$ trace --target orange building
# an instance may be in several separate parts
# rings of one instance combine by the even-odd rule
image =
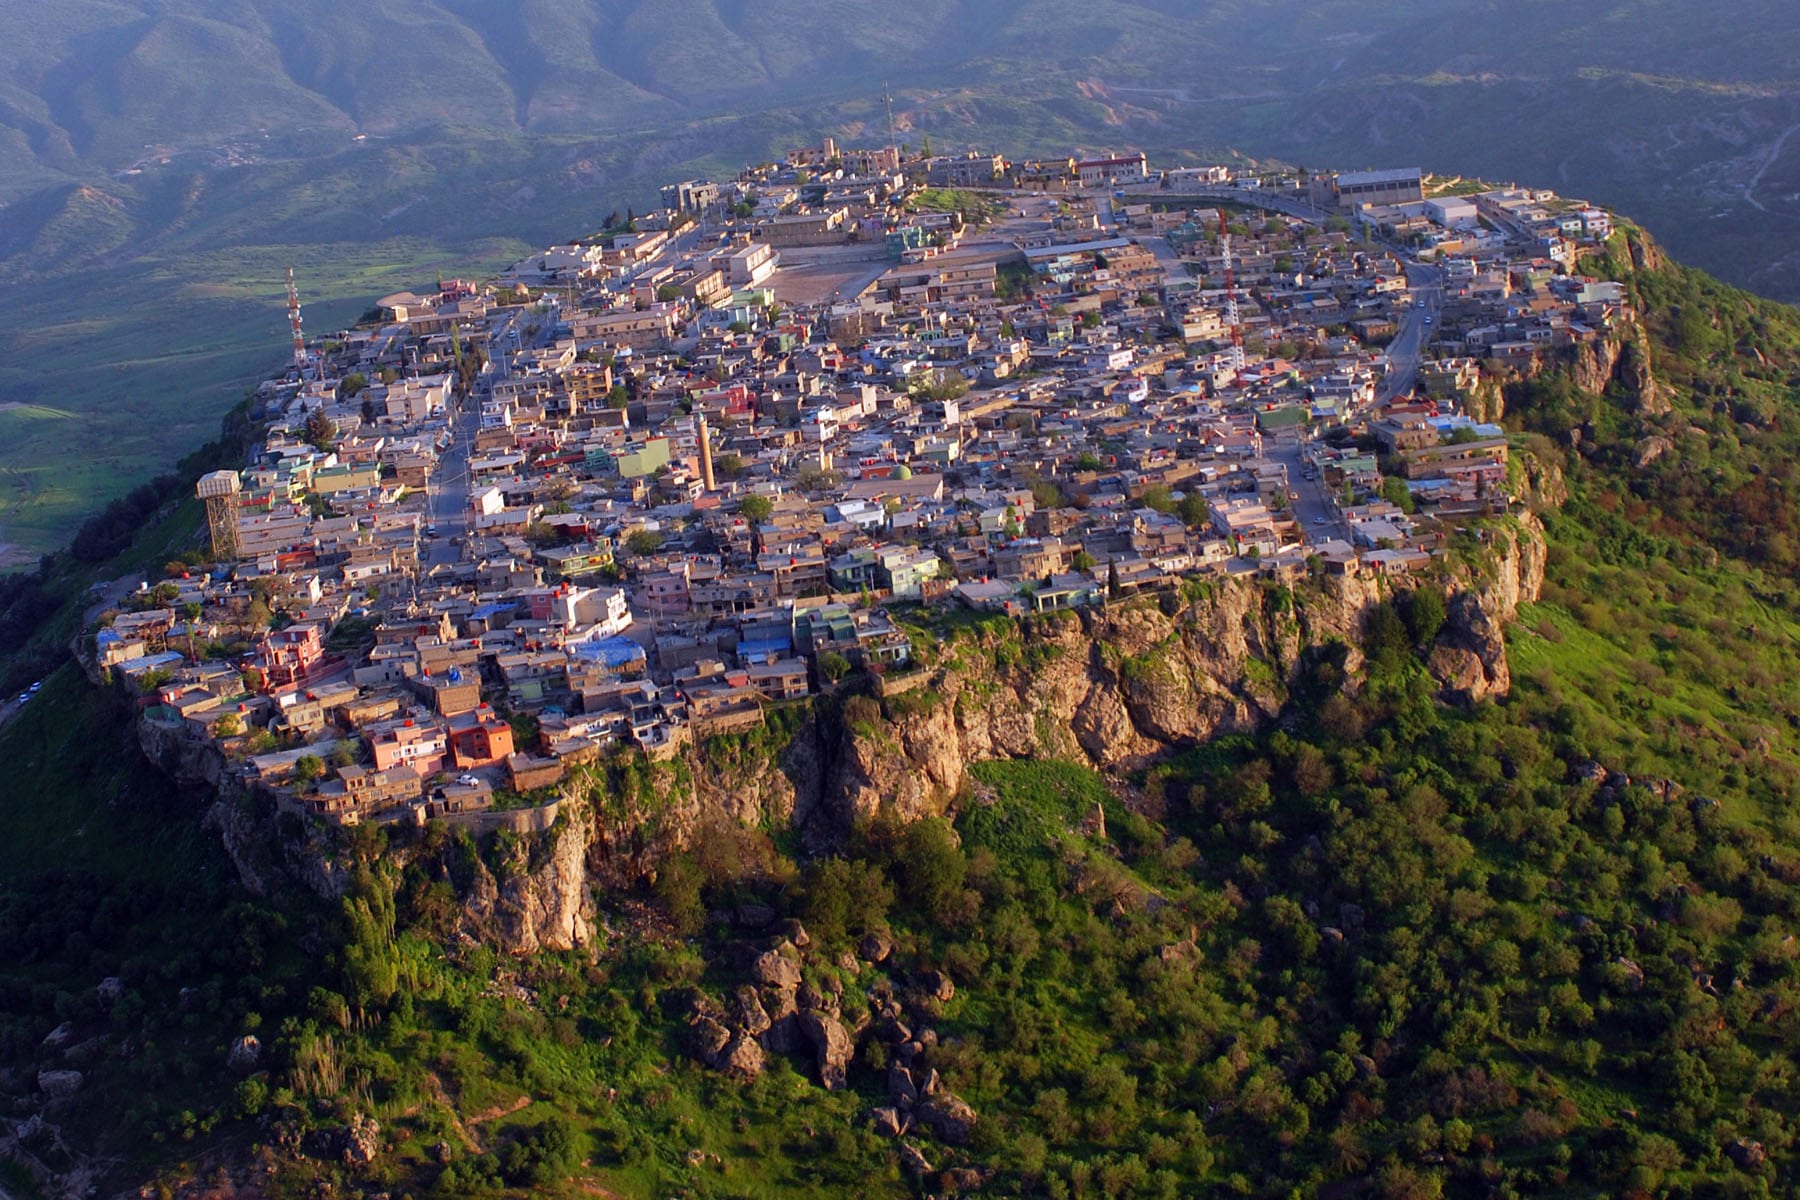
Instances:
[[[514,753],[514,739],[511,725],[485,704],[476,710],[454,716],[450,719],[449,740],[454,766],[460,770],[489,766],[503,762]]]

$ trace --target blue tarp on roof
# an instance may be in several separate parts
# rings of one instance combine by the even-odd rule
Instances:
[[[736,651],[741,663],[763,662],[772,661],[791,652],[792,646],[791,638],[776,638],[772,637],[740,641]]]
[[[488,621],[495,617],[515,611],[522,606],[517,602],[494,602],[477,607],[470,615],[470,619]]]
[[[616,636],[570,645],[567,649],[571,657],[598,662],[610,667],[619,667],[646,660],[645,650],[638,644],[626,638]]]

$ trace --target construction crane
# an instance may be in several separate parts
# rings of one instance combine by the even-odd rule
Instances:
[[[1223,208],[1218,209],[1221,256],[1225,286],[1224,321],[1229,331],[1230,345],[1226,361],[1234,373],[1242,372],[1244,365],[1243,335],[1237,293],[1231,235],[1225,212]]]

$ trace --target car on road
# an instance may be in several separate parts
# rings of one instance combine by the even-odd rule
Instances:
[[[1431,316],[1426,315],[1423,320],[1424,324],[1429,325],[1433,322]]]
[[[425,531],[428,536],[434,537],[438,536],[439,530],[437,525],[433,524],[429,524],[425,527]]]
[[[1316,526],[1321,526],[1330,524],[1330,519],[1324,516],[1314,517],[1312,523]]]

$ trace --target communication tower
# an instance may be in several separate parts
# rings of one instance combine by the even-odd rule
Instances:
[[[1244,366],[1243,335],[1238,301],[1230,232],[1225,211],[1219,208],[1220,246],[1225,288],[1224,313],[1224,322],[1229,331],[1231,347],[1227,354],[1227,362],[1234,373],[1241,372]]]
[[[294,366],[297,371],[304,373],[309,365],[302,328],[300,302],[293,269],[291,265],[286,270],[286,285],[289,321],[292,337]]]
[[[197,496],[205,502],[214,560],[220,562],[235,561],[239,556],[238,526],[237,522],[241,484],[238,473],[230,470],[218,470],[202,476],[197,483]]]

